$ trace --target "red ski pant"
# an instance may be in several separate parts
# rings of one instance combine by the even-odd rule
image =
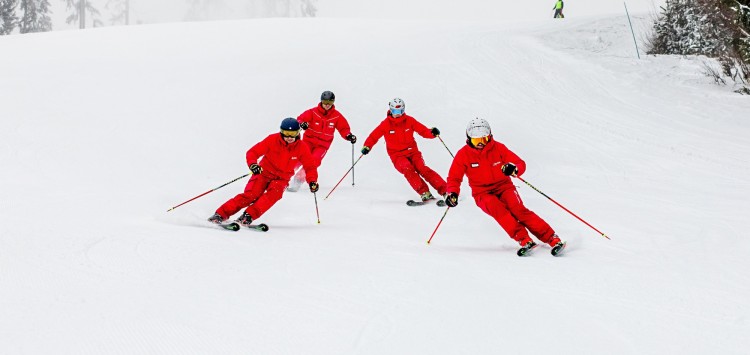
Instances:
[[[311,152],[312,157],[314,161],[314,165],[316,169],[322,164],[322,159],[326,154],[328,149],[327,147],[319,146],[308,143],[308,146]],[[298,163],[295,168],[296,174],[294,175],[294,179],[300,181],[305,181],[306,173],[301,167],[301,163]]]
[[[277,202],[280,200],[289,181],[272,178],[264,174],[260,175],[254,175],[247,184],[243,193],[237,195],[220,206],[216,212],[225,220],[241,210],[243,208],[247,207],[245,211],[255,220],[261,216]]]
[[[536,214],[524,206],[522,201],[515,188],[496,193],[485,193],[474,196],[477,206],[497,221],[510,237],[523,245],[530,241],[529,232],[541,241],[548,244],[553,240],[554,230],[542,219]]]
[[[407,156],[391,156],[392,162],[397,171],[404,175],[407,181],[416,192],[421,195],[429,191],[429,188],[425,182],[425,180],[435,189],[440,196],[446,193],[446,182],[440,175],[430,168],[426,166],[422,154],[418,153]]]

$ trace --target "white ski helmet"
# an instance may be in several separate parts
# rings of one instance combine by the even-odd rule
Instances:
[[[491,135],[491,129],[489,124],[486,120],[479,118],[473,118],[467,126],[466,131],[467,138],[480,138],[485,137]]]
[[[390,111],[392,115],[401,115],[405,113],[405,104],[403,100],[399,98],[393,98],[389,103],[389,111]]]

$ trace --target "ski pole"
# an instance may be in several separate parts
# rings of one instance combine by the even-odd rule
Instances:
[[[572,212],[538,189],[522,178],[514,175],[514,176],[545,197],[579,220],[585,224],[599,233],[604,237],[610,239],[609,237],[600,231],[584,220]]]
[[[318,206],[317,198],[317,194],[318,193],[314,192],[315,205],[317,218],[317,224],[320,224],[320,220]]]
[[[168,212],[177,208],[185,204],[201,197],[205,195],[221,188],[234,182],[250,175],[250,173],[249,173],[228,182],[222,185],[210,190],[190,199],[171,208],[166,211]]]
[[[430,243],[437,230],[441,224],[447,213],[450,209],[450,207],[448,207],[441,218],[435,229],[430,237],[427,242],[427,244],[431,244]]]
[[[352,144],[352,178],[352,186],[356,185],[355,184],[354,173],[353,165],[354,167],[354,144]]]
[[[436,137],[441,141],[444,146],[448,151],[450,155],[454,158],[456,157],[454,155],[447,146],[439,135]]]
[[[353,163],[351,168],[350,168],[333,188],[324,198],[324,200],[328,198],[337,187],[353,169],[356,164],[364,155],[365,154],[361,154],[359,158]]]

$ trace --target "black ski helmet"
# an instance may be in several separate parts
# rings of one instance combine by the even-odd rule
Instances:
[[[335,101],[335,96],[333,92],[329,91],[324,91],[321,95],[321,96],[320,100],[323,101],[324,100],[328,100]]]
[[[294,131],[298,133],[294,138],[294,142],[298,141],[300,138],[299,130],[300,132],[300,124],[295,118],[289,117],[282,120],[280,127],[280,134],[283,140],[286,136],[284,131]],[[286,143],[289,144],[291,143]]]
[[[289,117],[282,120],[280,127],[281,130],[295,131],[299,131],[300,130],[300,126],[298,121],[295,118]]]

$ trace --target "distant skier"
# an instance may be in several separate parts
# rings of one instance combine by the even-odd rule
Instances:
[[[237,195],[220,206],[208,221],[218,224],[222,223],[240,210],[246,207],[245,212],[235,221],[242,225],[249,225],[255,220],[259,218],[278,201],[280,200],[287,185],[294,172],[295,165],[300,161],[306,173],[306,177],[312,193],[318,191],[316,163],[306,144],[299,141],[300,126],[297,120],[290,117],[283,120],[280,127],[280,133],[271,134],[248,150],[246,154],[246,160],[252,175],[243,193]]]
[[[445,194],[446,182],[438,173],[426,166],[422,155],[413,136],[415,132],[426,139],[433,139],[441,133],[437,128],[428,128],[414,118],[405,114],[405,104],[401,98],[395,98],[389,102],[389,110],[385,119],[373,130],[364,143],[361,153],[366,155],[381,137],[385,137],[385,141],[387,152],[396,170],[402,174],[411,186],[420,196],[423,202],[434,199],[425,180],[441,195]]]
[[[563,0],[557,0],[557,1],[553,7],[553,10],[555,10],[553,19],[554,18],[564,18],[563,11],[563,9],[564,5]]]
[[[525,162],[500,142],[494,141],[489,123],[483,119],[476,118],[470,121],[466,130],[467,144],[457,152],[449,170],[445,202],[450,207],[457,207],[462,179],[466,174],[476,204],[487,214],[496,220],[509,236],[521,245],[517,255],[522,256],[538,245],[529,237],[529,232],[541,241],[551,246],[553,255],[557,255],[566,245],[548,224],[536,214],[525,207],[510,177],[522,175],[526,169]]]
[[[329,91],[324,91],[321,95],[320,102],[317,106],[307,110],[299,115],[297,119],[301,127],[305,131],[301,140],[307,144],[314,159],[316,169],[321,165],[323,157],[325,156],[333,141],[335,130],[338,130],[340,136],[352,144],[356,143],[357,137],[351,133],[349,124],[345,117],[334,106],[335,96],[333,92]],[[293,192],[299,190],[301,184],[305,179],[305,170],[300,168],[300,163],[296,168],[296,173],[287,190]]]

